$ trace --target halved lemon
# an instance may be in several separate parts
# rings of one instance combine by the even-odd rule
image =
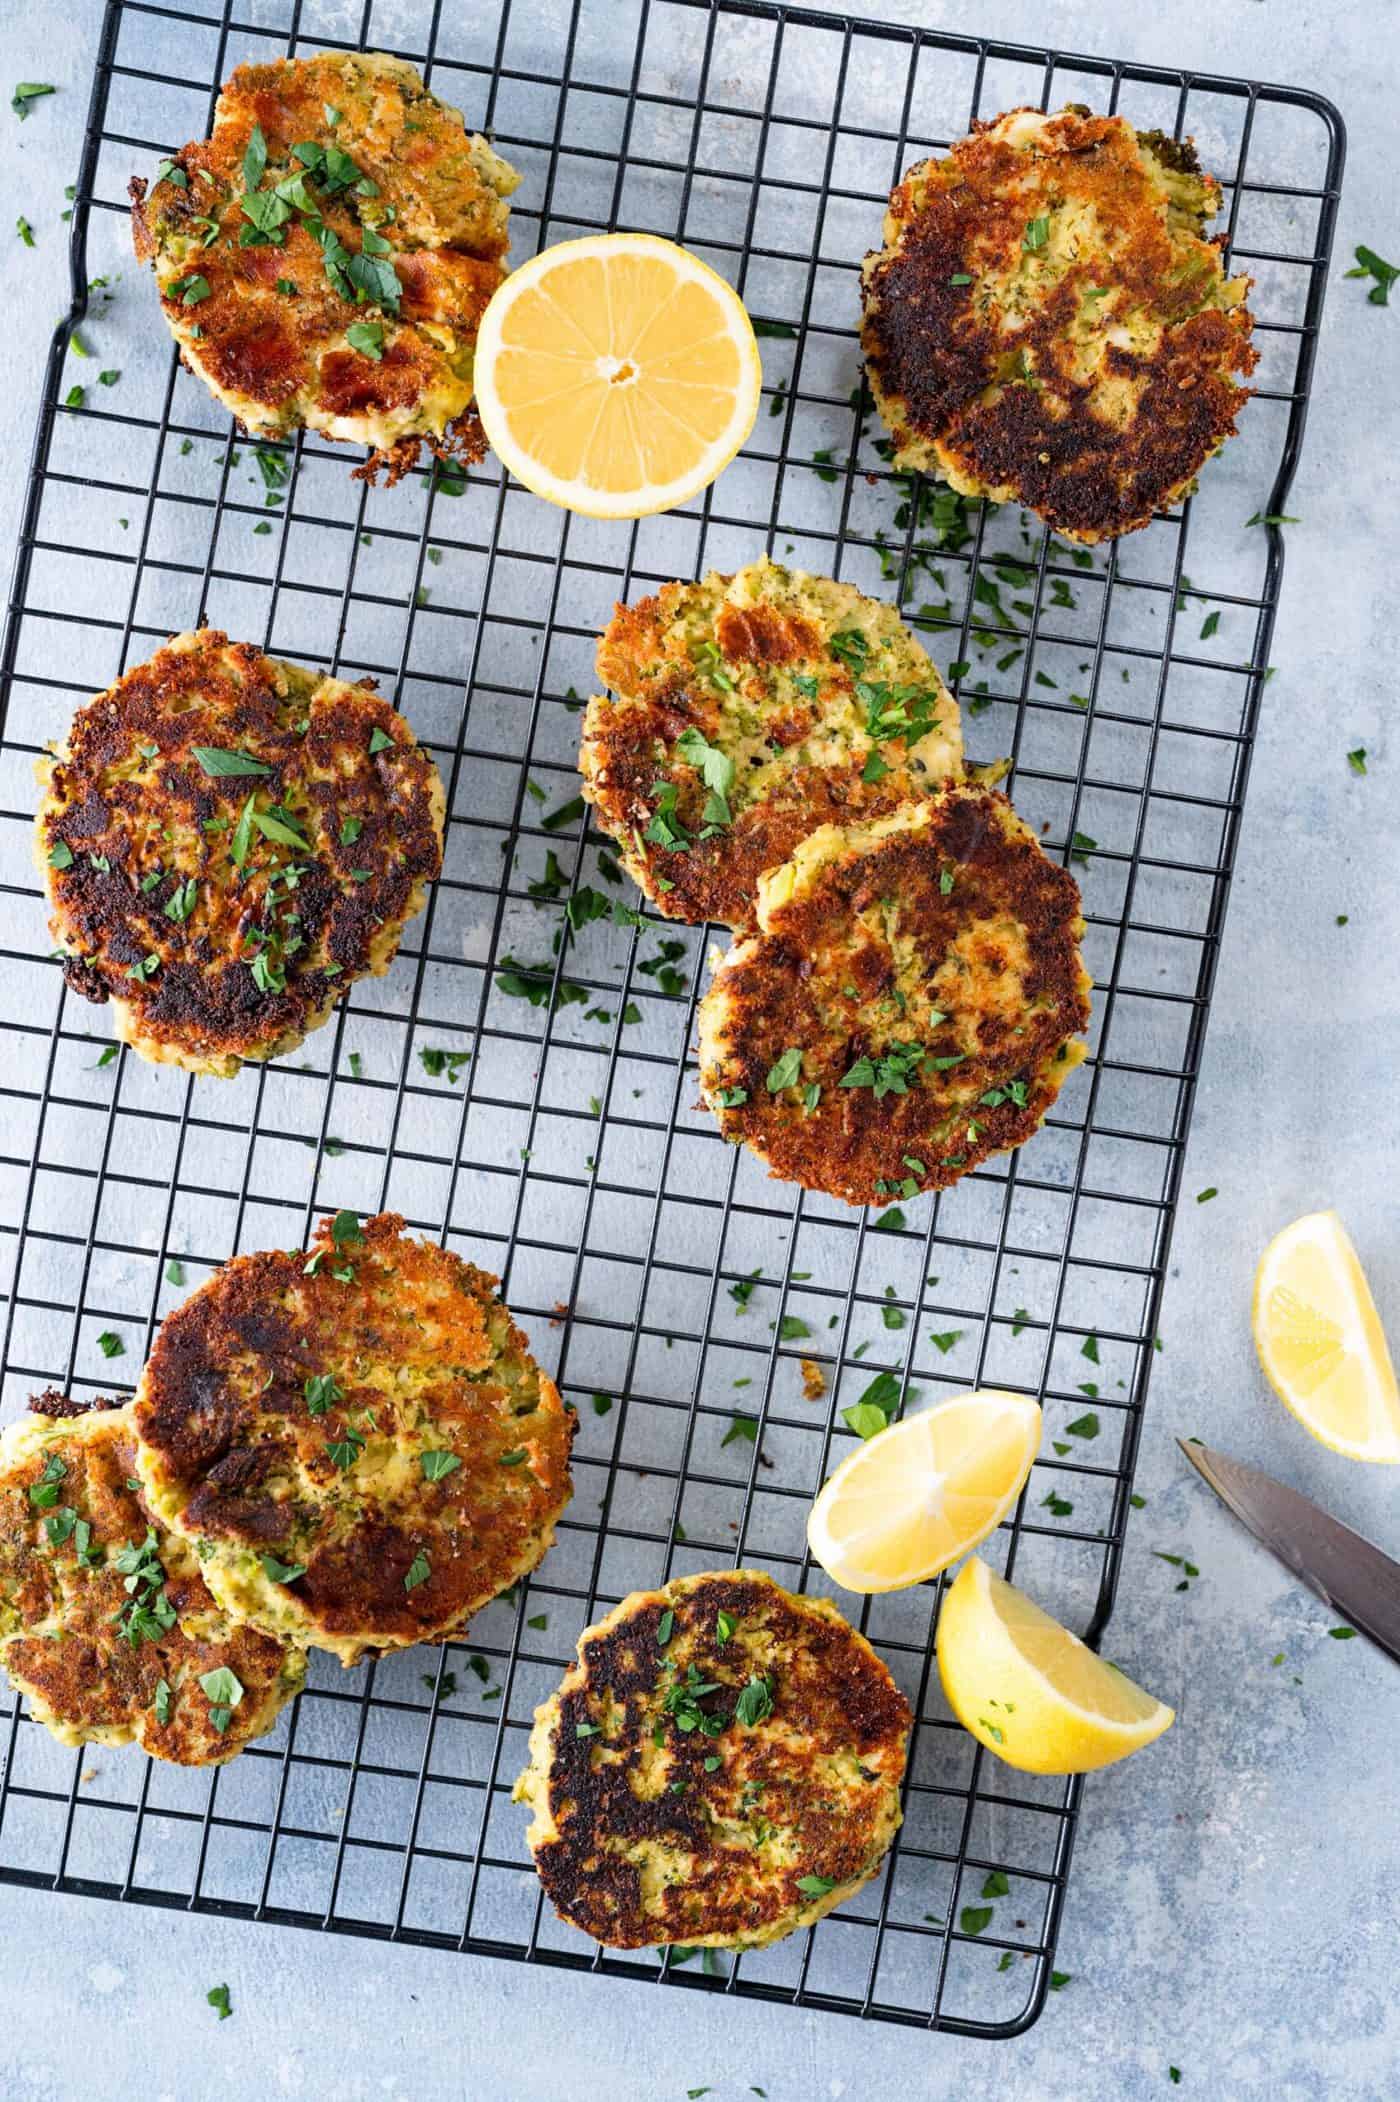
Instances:
[[[750,434],[760,401],[761,366],[751,322],[736,292],[708,266],[676,244],[648,234],[620,233],[565,242],[546,249],[509,275],[493,295],[479,329],[474,369],[477,404],[489,443],[509,470],[533,492],[568,509],[601,518],[632,518],[682,505],[715,479]]]
[[[808,1541],[813,1554],[830,1576],[846,1589],[863,1593],[884,1592],[930,1579],[985,1539],[1013,1506],[1027,1478],[1039,1446],[1042,1412],[1032,1399],[1007,1392],[984,1390],[957,1396],[889,1427],[852,1452],[824,1485],[808,1518]]]
[[[1016,1769],[1048,1775],[1087,1771],[1110,1765],[1159,1737],[1173,1722],[1175,1713],[1101,1658],[1022,1593],[975,1557],[961,1570],[944,1599],[937,1632],[937,1655],[944,1692],[958,1719],[989,1751]]]
[[[1305,1214],[1279,1233],[1264,1251],[1256,1275],[1253,1305],[1253,1334],[1263,1370],[1282,1401],[1304,1426],[1333,1451],[1351,1458],[1391,1464],[1400,1463],[1400,1394],[1380,1319],[1356,1251],[1335,1211]]]

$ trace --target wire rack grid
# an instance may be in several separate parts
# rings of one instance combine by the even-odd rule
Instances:
[[[857,1612],[916,1711],[903,1832],[879,1880],[808,1935],[743,1957],[602,1953],[543,1906],[509,1797],[534,1705],[553,1688],[579,1630],[637,1584],[737,1561],[819,1591],[803,1533],[810,1496],[849,1442],[840,1412],[885,1373],[909,1403],[979,1383],[1032,1391],[1046,1409],[1045,1454],[989,1553],[1093,1638],[1112,1604],[1172,1220],[1283,561],[1278,527],[1301,439],[1345,147],[1337,113],[1311,93],[726,0],[524,0],[496,11],[366,4],[352,41],[406,55],[520,168],[513,251],[620,224],[680,237],[738,284],[764,338],[765,404],[747,450],[695,508],[623,527],[557,515],[485,464],[373,491],[350,481],[346,452],[313,439],[252,447],[174,360],[126,249],[125,180],[208,126],[218,84],[238,61],[343,44],[347,10],[278,0],[183,8],[109,4],[72,220],[73,306],[53,341],[3,652],[4,1223],[6,1415],[50,1382],[85,1395],[138,1364],[164,1310],[235,1250],[292,1243],[324,1208],[390,1208],[492,1266],[579,1415],[575,1497],[542,1570],[450,1644],[343,1673],[324,1657],[274,1735],[214,1776],[152,1765],[130,1752],[64,1752],[1,1695],[0,1879],[528,1959],[995,2036],[1033,2022],[1048,1988],[1080,1787],[999,1768],[951,1720],[930,1661],[941,1585],[865,1602]],[[944,1194],[866,1215],[768,1181],[697,1110],[690,1052],[703,931],[614,923],[598,902],[626,896],[578,800],[573,757],[595,636],[615,599],[767,550],[901,600],[956,685],[976,756],[1010,755],[1015,803],[1082,880],[1095,991],[1092,1051],[1035,1141]],[[388,979],[360,985],[296,1060],[210,1082],[111,1056],[101,1018],[63,991],[29,857],[32,760],[79,703],[175,630],[203,621],[349,677],[377,676],[435,752],[449,789],[445,872]],[[1001,108],[1078,100],[1195,138],[1224,185],[1233,262],[1253,272],[1262,368],[1244,426],[1188,505],[1104,554],[1055,544],[1020,512],[972,507],[891,472],[859,380],[856,271],[900,170]],[[109,388],[81,352],[121,360]]]

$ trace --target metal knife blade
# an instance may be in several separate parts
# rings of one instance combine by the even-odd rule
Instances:
[[[1179,1439],[1181,1451],[1225,1504],[1278,1559],[1328,1604],[1344,1613],[1348,1622],[1400,1663],[1400,1564],[1302,1495],[1249,1466],[1205,1446]]]

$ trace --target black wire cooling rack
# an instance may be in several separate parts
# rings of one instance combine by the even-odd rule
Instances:
[[[323,1208],[389,1208],[496,1268],[580,1418],[575,1498],[543,1569],[453,1643],[345,1673],[323,1656],[275,1735],[214,1776],[150,1764],[129,1751],[63,1751],[4,1694],[0,1877],[13,1882],[543,1961],[996,2036],[1033,2021],[1047,1990],[1080,1789],[1003,1769],[952,1723],[930,1661],[939,1585],[864,1603],[857,1614],[916,1707],[905,1825],[881,1878],[807,1936],[740,1957],[602,1954],[542,1905],[510,1794],[533,1708],[555,1685],[579,1630],[635,1585],[738,1561],[820,1590],[803,1542],[809,1498],[849,1441],[839,1413],[884,1372],[913,1400],[985,1382],[1034,1391],[1046,1408],[1045,1454],[991,1552],[1053,1610],[1096,1635],[1113,1598],[1172,1219],[1282,566],[1281,514],[1302,435],[1345,145],[1338,115],[1312,93],[729,1],[547,0],[496,8],[365,6],[358,41],[413,58],[520,169],[513,251],[619,224],[682,238],[737,283],[761,329],[766,395],[752,442],[695,509],[625,527],[563,516],[483,467],[370,492],[333,445],[250,446],[172,357],[149,279],[129,264],[125,181],[208,126],[217,85],[238,61],[343,44],[347,9],[249,0],[246,14],[128,3],[107,8],[72,226],[73,305],[50,355],[4,647],[4,1246],[13,1252],[5,1410],[50,1382],[84,1393],[133,1377],[161,1314],[233,1251],[296,1242]],[[705,958],[700,932],[595,916],[616,890],[578,800],[574,758],[594,639],[614,600],[763,551],[901,599],[956,684],[975,756],[1011,755],[1015,803],[1082,881],[1095,992],[1092,1061],[1072,1076],[1044,1132],[951,1191],[871,1216],[771,1183],[698,1112],[689,1049]],[[31,760],[81,701],[176,630],[202,621],[348,677],[377,676],[439,758],[450,810],[444,874],[389,978],[361,985],[296,1059],[215,1083],[111,1054],[104,1016],[63,992],[30,859]],[[1223,180],[1233,261],[1255,274],[1259,392],[1195,500],[1107,552],[1067,549],[1015,510],[983,511],[891,473],[859,385],[856,271],[902,167],[1005,107],[1079,100],[1188,133]]]

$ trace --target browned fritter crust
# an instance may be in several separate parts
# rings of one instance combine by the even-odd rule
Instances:
[[[894,438],[896,467],[936,467],[967,492],[1026,503],[1066,538],[1092,542],[1136,529],[1190,490],[1202,465],[1233,431],[1248,392],[1234,377],[1254,370],[1246,279],[1224,281],[1219,242],[1199,238],[1198,225],[1219,207],[1219,185],[1200,173],[1192,144],[1134,132],[1127,120],[1068,109],[1045,121],[1031,152],[1014,141],[1019,110],[979,124],[946,158],[912,167],[892,193],[883,249],[865,262],[863,345],[878,404]],[[1027,252],[1029,226],[1043,221],[1050,228],[1040,253]],[[1109,229],[1105,245],[1093,239],[1095,227]],[[1066,224],[1063,255],[1055,228]]]
[[[123,1550],[143,1547],[152,1531],[153,1517],[132,1484],[136,1445],[129,1407],[77,1403],[53,1392],[0,1439],[0,1661],[42,1720],[66,1741],[137,1742],[155,1757],[188,1766],[224,1762],[267,1729],[304,1678],[305,1656],[282,1642],[231,1621],[207,1590],[188,1545],[155,1528],[151,1546],[164,1579],[161,1589],[137,1578],[134,1592],[117,1560]],[[242,1690],[220,1731],[214,1718],[224,1716],[198,1682],[202,1674],[231,1669]],[[133,1599],[151,1607],[128,1635]],[[172,1626],[161,1628],[155,1607],[176,1614]]]
[[[568,1462],[575,1421],[496,1294],[496,1279],[435,1244],[407,1237],[397,1214],[381,1214],[358,1226],[352,1213],[321,1221],[311,1253],[273,1251],[234,1258],[165,1320],[142,1376],[136,1402],[143,1482],[165,1524],[204,1543],[206,1577],[218,1597],[255,1623],[334,1650],[348,1663],[367,1650],[399,1647],[447,1634],[543,1557],[571,1488]],[[272,1577],[261,1560],[267,1554],[299,1575]]]
[[[212,629],[175,640],[76,713],[64,749],[40,771],[46,788],[35,839],[69,986],[88,1000],[119,1002],[121,1033],[147,1056],[219,1073],[290,1048],[322,1020],[357,976],[388,967],[405,921],[440,868],[443,793],[435,767],[400,716],[367,685],[352,686],[273,659]],[[253,826],[241,863],[239,823],[252,793],[256,811],[275,825],[279,810],[304,834],[306,851]],[[194,748],[249,755],[267,771],[211,777]]]
[[[693,924],[713,921],[740,930],[751,928],[759,875],[784,860],[816,826],[886,813],[962,766],[957,704],[894,608],[839,583],[762,561],[731,577],[712,573],[699,583],[673,583],[631,605],[620,603],[599,642],[596,669],[613,696],[589,701],[579,756],[585,795],[618,845],[629,873],[664,915]],[[735,764],[729,823],[707,823],[711,792],[700,768],[677,743],[695,733]],[[879,740],[867,733],[877,691],[898,696],[893,707],[920,727],[908,741],[892,726]],[[852,653],[850,638],[868,644],[863,657]]]
[[[966,786],[950,789],[882,824],[817,836],[763,886],[760,932],[723,957],[699,1009],[701,1084],[726,1136],[754,1147],[776,1176],[863,1205],[946,1187],[991,1155],[1020,1145],[1036,1130],[1084,1048],[1076,1037],[1089,1021],[1088,983],[1077,946],[1083,931],[1078,888],[1068,872],[1050,861],[1001,793]],[[770,1076],[793,1049],[803,1054],[792,1076],[770,1089]],[[817,873],[785,894],[786,878],[810,855]]]
[[[252,430],[275,434],[304,422],[334,438],[363,435],[336,422],[378,427],[380,439],[357,476],[372,480],[387,466],[391,483],[416,462],[421,446],[468,461],[481,458],[485,440],[471,401],[471,353],[486,304],[505,274],[508,216],[492,170],[511,188],[510,173],[465,134],[460,117],[428,92],[413,67],[381,54],[325,53],[238,67],[221,90],[211,138],[182,147],[154,186],[132,179],[133,233],[137,259],[157,263],[163,310],[189,362]],[[256,126],[265,140],[267,176],[256,185],[265,203],[277,181],[300,173],[315,217],[297,208],[266,240],[249,242],[244,159]],[[385,257],[398,281],[397,300],[345,298],[329,274],[320,228],[336,239],[341,255]],[[295,149],[307,145],[349,153],[361,181],[329,186]],[[346,328],[369,317],[384,328],[378,355],[346,340]],[[183,288],[196,275],[209,289],[192,307]],[[392,432],[422,409],[422,419],[395,439]]]
[[[530,1838],[543,1888],[563,1918],[608,1946],[761,1944],[811,1922],[874,1874],[896,1829],[911,1713],[909,1705],[874,1650],[827,1601],[794,1597],[760,1572],[697,1575],[629,1598],[578,1642],[578,1657],[554,1698],[537,1712],[530,1768],[516,1789],[536,1810]],[[664,1702],[693,1669],[710,1688],[692,1704],[708,1722],[683,1730]],[[740,1695],[756,1676],[766,1683],[772,1710],[750,1727],[734,1713]],[[801,1878],[819,1879],[831,1889],[798,1888]],[[727,1640],[719,1640],[720,1614],[733,1626]]]

